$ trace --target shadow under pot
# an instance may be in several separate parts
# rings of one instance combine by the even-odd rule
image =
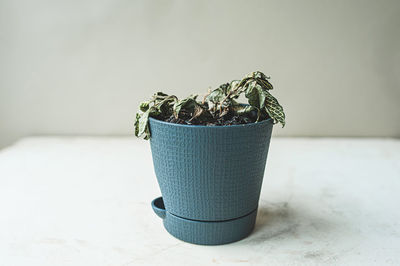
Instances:
[[[271,119],[255,123],[227,126],[204,126],[175,124],[149,118],[151,136],[150,141],[155,173],[163,196],[152,201],[152,207],[156,214],[163,219],[164,226],[169,233],[175,237],[184,241],[196,244],[211,245],[225,244],[243,239],[251,233],[255,224],[258,204],[264,173],[273,124]]]

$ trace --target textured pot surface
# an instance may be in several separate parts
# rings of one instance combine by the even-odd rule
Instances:
[[[166,211],[176,216],[188,219],[202,221],[221,221],[239,218],[248,215],[257,209],[273,124],[271,120],[248,124],[231,126],[202,126],[182,125],[165,122],[150,118],[150,126],[151,136],[150,140],[155,172],[159,183]]]

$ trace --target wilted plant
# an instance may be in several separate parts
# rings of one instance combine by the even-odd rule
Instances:
[[[283,128],[285,124],[285,115],[282,107],[276,99],[268,91],[273,89],[272,84],[268,81],[269,77],[258,71],[249,74],[241,80],[234,80],[229,83],[226,83],[213,90],[209,91],[202,101],[197,100],[198,95],[193,95],[185,99],[179,100],[176,96],[158,92],[149,101],[140,103],[140,108],[141,114],[137,113],[135,123],[135,135],[146,139],[150,139],[150,133],[148,119],[151,117],[161,120],[173,123],[195,125],[231,125],[251,123],[265,120],[269,118],[273,119],[274,123],[281,123]],[[241,104],[236,101],[243,92],[248,101],[248,105]]]

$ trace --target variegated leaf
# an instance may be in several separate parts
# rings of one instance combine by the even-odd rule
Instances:
[[[266,111],[269,115],[274,121],[275,123],[280,122],[283,128],[285,125],[285,115],[284,111],[282,107],[279,103],[276,98],[271,95],[268,91],[265,91],[267,99],[265,109]]]

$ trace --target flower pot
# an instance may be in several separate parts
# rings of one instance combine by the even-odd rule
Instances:
[[[157,215],[162,218],[166,230],[174,236],[184,241],[197,244],[212,245],[223,244],[239,240],[249,235],[254,227],[260,193],[266,162],[273,124],[271,119],[256,123],[228,126],[203,126],[175,124],[149,118],[151,136],[150,141],[155,173],[163,196],[152,201],[152,206]]]

